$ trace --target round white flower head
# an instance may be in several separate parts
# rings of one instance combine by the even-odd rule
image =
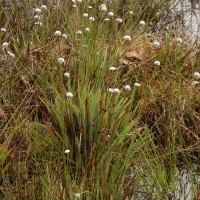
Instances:
[[[89,9],[92,9],[92,6],[88,6]]]
[[[101,3],[100,8],[103,7],[107,7],[106,4],[102,4]]]
[[[38,19],[36,20],[40,19],[40,16],[39,15],[35,15],[34,18],[34,19]]]
[[[45,5],[41,5],[40,9],[41,8],[43,10],[47,10],[47,6]]]
[[[38,26],[42,26],[42,22],[35,22],[35,25]]]
[[[70,150],[67,149],[66,151],[65,149],[65,153],[68,154],[70,153]]]
[[[85,28],[86,33],[87,32],[90,32],[90,28]]]
[[[114,88],[113,91],[113,93],[120,93],[120,90],[118,88]]]
[[[130,91],[131,89],[132,88],[128,85],[125,85],[124,88],[126,91]]]
[[[82,0],[77,0],[78,3],[82,3]]]
[[[67,34],[62,34],[62,38],[67,39],[68,38]]]
[[[121,23],[124,21],[120,18],[118,18],[117,17],[116,22]]]
[[[8,42],[4,42],[2,45],[3,48],[7,48],[9,45],[9,43]]]
[[[109,17],[113,17],[114,15],[114,13],[113,12],[109,12],[108,15]]]
[[[11,52],[9,51],[7,52],[10,57],[14,58],[15,56],[16,55]]]
[[[35,13],[40,14],[41,14],[41,9],[40,8],[36,8],[35,11]]]
[[[90,17],[89,20],[91,21],[95,21],[95,18],[94,17]]]
[[[101,12],[106,12],[107,11],[107,7],[105,6],[101,6],[100,9]]]
[[[155,60],[154,65],[159,66],[160,66],[161,62],[160,64],[160,61],[156,61]]]
[[[176,42],[178,43],[182,43],[183,42],[182,38],[176,38]]]
[[[55,31],[54,35],[57,37],[60,37],[61,35],[61,31]]]
[[[113,89],[112,88],[108,88],[107,90],[109,93],[113,93]]]
[[[70,76],[71,75],[67,72],[65,72],[64,75],[64,77],[69,78]]]
[[[88,17],[89,16],[88,13],[84,13],[83,16],[84,17]]]
[[[145,21],[141,21],[138,23],[142,26],[145,26],[146,22],[145,24]]]
[[[110,19],[109,18],[105,18],[104,21],[110,21]]]
[[[195,87],[200,84],[200,82],[196,81],[193,81],[191,85],[193,87]]]
[[[76,3],[76,0],[72,0],[73,3]]]
[[[76,8],[76,5],[75,4],[71,7]]]
[[[199,72],[195,72],[194,75],[195,80],[196,79],[200,79],[200,73]]]
[[[135,88],[136,87],[140,87],[141,85],[138,83],[134,83]]]
[[[79,35],[83,34],[82,33],[81,29],[80,31],[79,29],[76,34]]]
[[[127,35],[123,36],[123,37],[125,41],[131,41],[131,37],[128,35]]]
[[[115,71],[117,69],[115,67],[111,66],[109,69],[109,71]]]
[[[81,196],[80,193],[76,193],[75,192],[74,197],[80,199]]]
[[[156,47],[160,47],[160,43],[156,41],[152,43],[154,44],[153,45]]]
[[[7,30],[8,29],[2,28],[1,27],[1,32],[6,32]]]
[[[134,15],[134,12],[132,11],[129,12],[130,15]]]
[[[74,95],[70,92],[67,92],[66,95],[67,98],[72,98],[73,96]]]
[[[58,59],[58,63],[63,64],[65,60],[63,60],[65,59],[61,57],[59,58]]]

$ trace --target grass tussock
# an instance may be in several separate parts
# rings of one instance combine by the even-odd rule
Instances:
[[[28,1],[24,4],[13,2],[0,4],[0,25],[1,29],[0,36],[0,92],[0,199],[98,199],[117,199],[121,200],[134,199],[164,199],[193,198],[198,198],[198,191],[200,130],[199,59],[199,46],[191,43],[184,31],[177,31],[179,27],[173,28],[177,22],[177,18],[171,10],[172,1],[117,1],[109,2],[105,5],[100,1],[74,1],[55,1],[47,2],[43,6],[36,1]],[[184,167],[191,171],[187,180],[178,173]]]

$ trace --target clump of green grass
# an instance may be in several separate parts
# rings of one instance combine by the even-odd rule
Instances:
[[[1,143],[0,150],[0,195],[1,199],[125,199],[177,199],[177,168],[186,165],[191,169],[194,163],[198,164],[199,154],[199,93],[198,82],[194,88],[194,72],[199,70],[198,55],[197,47],[189,45],[183,31],[181,40],[173,36],[175,30],[164,31],[159,34],[155,33],[155,29],[169,25],[163,9],[170,9],[171,1],[160,1],[155,5],[152,0],[146,4],[143,0],[127,2],[121,1],[108,3],[106,13],[100,11],[102,2],[84,2],[75,4],[72,2],[48,3],[47,8],[40,12],[33,9],[40,6],[34,1],[29,1],[22,7],[17,9],[14,3],[5,8],[2,4],[0,13],[1,27],[5,27],[6,31],[0,32],[1,50],[0,60],[2,71],[0,85],[1,92],[0,113],[0,139]],[[196,182],[191,181],[192,188],[191,197],[195,197],[197,191]],[[67,34],[67,38],[54,36],[55,31],[59,31],[63,34]],[[125,35],[130,36],[131,41],[122,39]],[[114,13],[114,17],[108,17],[109,10]],[[122,23],[116,22],[116,18],[122,18]],[[192,178],[198,175],[198,167]],[[9,42],[8,46],[4,48],[4,42]],[[131,90],[126,90],[125,85],[130,86]],[[40,16],[40,20],[35,17],[36,13]],[[155,65],[155,61],[159,60],[160,64]],[[88,12],[88,18],[82,15]],[[146,37],[151,32],[151,38]],[[90,32],[84,30],[89,27]],[[9,52],[15,54],[13,58]],[[89,20],[94,17],[95,21]],[[109,70],[112,65],[113,70]],[[87,7],[91,5],[92,9]]]

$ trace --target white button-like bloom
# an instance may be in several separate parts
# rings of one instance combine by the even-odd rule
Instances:
[[[68,38],[67,34],[62,34],[62,38],[67,39]]]
[[[62,35],[61,31],[55,31],[54,35],[57,37],[60,37]]]
[[[35,26],[42,26],[42,22],[35,22]]]
[[[41,5],[40,9],[41,7],[41,10],[47,10],[47,6],[45,5]]]
[[[39,15],[36,15],[35,14],[34,19],[38,19],[37,20],[41,18]]]
[[[153,44],[155,47],[160,47],[160,43],[156,41],[154,41]]]
[[[145,26],[146,22],[145,24],[145,21],[141,21],[138,23],[142,26]]]
[[[176,42],[181,43],[183,42],[182,38],[176,38]]]
[[[193,87],[195,87],[200,84],[200,82],[196,81],[193,81],[191,85]]]
[[[123,36],[123,37],[125,41],[131,41],[131,37],[128,35],[127,35]]]
[[[92,6],[88,6],[89,9],[92,9]]]
[[[80,193],[76,193],[75,192],[74,197],[80,199],[81,196]]]
[[[95,21],[95,18],[94,17],[90,17],[89,20],[91,21]]]
[[[84,17],[88,17],[89,16],[88,13],[84,13],[83,16]]]
[[[70,150],[68,149],[64,151],[66,152],[64,153],[69,154],[70,152]]]
[[[121,23],[124,21],[120,18],[118,18],[117,17],[116,22]]]
[[[76,5],[75,4],[71,7],[76,8]]]
[[[108,15],[109,17],[113,17],[114,15],[114,13],[113,12],[109,12]]]
[[[113,93],[113,89],[112,88],[108,88],[107,90],[109,93]]]
[[[80,31],[79,29],[76,34],[79,35],[83,34],[82,33],[81,29]]]
[[[76,3],[76,0],[72,0],[73,3]]]
[[[114,88],[113,91],[113,93],[120,93],[120,90],[118,88]]]
[[[109,18],[105,18],[104,21],[110,21],[110,19]]]
[[[6,32],[7,30],[8,29],[2,28],[1,27],[1,32]]]
[[[132,88],[128,85],[125,85],[124,88],[126,91],[130,91],[131,89]]]
[[[109,69],[109,71],[115,71],[117,69],[115,67],[111,66]]]
[[[35,13],[40,14],[41,14],[41,9],[40,8],[36,8],[35,11]]]
[[[90,28],[85,28],[86,33],[87,32],[90,32]]]
[[[67,72],[65,72],[64,75],[64,77],[69,78],[70,76],[71,75]]]
[[[155,60],[154,65],[159,66],[160,66],[161,62],[160,64],[160,61],[156,61]]]
[[[67,92],[66,95],[67,98],[72,98],[73,96],[74,95],[70,92]]]
[[[65,59],[61,57],[59,58],[58,59],[58,63],[63,64],[65,60],[63,60]]]
[[[138,83],[134,83],[135,88],[136,87],[140,87],[141,85]]]
[[[134,12],[132,11],[129,12],[130,15],[134,15]]]
[[[196,79],[200,79],[200,73],[199,72],[195,72],[194,75],[195,80]]]
[[[107,7],[105,6],[100,6],[100,11],[102,12],[106,12],[107,11]]]
[[[78,3],[82,3],[82,0],[77,0]]]
[[[8,42],[4,42],[2,45],[3,48],[7,48],[9,45],[9,43]]]
[[[9,51],[7,52],[10,57],[14,58],[15,56],[16,55],[11,52]]]

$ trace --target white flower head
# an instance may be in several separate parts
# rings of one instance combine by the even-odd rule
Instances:
[[[60,57],[59,59],[58,57],[58,63],[63,64],[65,62],[64,58]]]
[[[88,18],[87,17],[89,16],[88,13],[84,13],[83,16],[84,17]]]
[[[8,30],[5,28],[1,28],[1,32],[6,32]]]
[[[39,20],[41,17],[39,15],[35,15],[34,18],[35,19]]]
[[[95,18],[94,17],[90,17],[89,20],[91,21],[95,21]]]
[[[76,193],[75,192],[74,197],[80,199],[81,196],[80,193]]]
[[[87,32],[90,32],[90,28],[85,28],[86,33]]]
[[[42,22],[35,22],[35,26],[42,26]]]
[[[9,51],[7,52],[10,57],[14,58],[15,56],[16,55],[11,52]]]
[[[75,4],[71,7],[76,8],[76,5]]]
[[[122,37],[125,39],[123,40],[127,41],[131,41],[131,36],[127,35],[126,35]]]
[[[191,85],[193,87],[195,87],[200,84],[200,82],[196,81],[193,81]]]
[[[126,91],[130,91],[131,89],[132,88],[128,85],[125,85],[124,88]]]
[[[113,89],[112,88],[108,88],[107,90],[109,93],[113,93]]]
[[[178,43],[182,43],[183,42],[182,38],[176,38],[176,42]]]
[[[74,95],[70,92],[67,92],[66,95],[67,98],[72,98],[73,96]]]
[[[88,6],[89,9],[92,9],[92,6]]]
[[[69,78],[70,76],[71,75],[67,72],[65,72],[64,75],[64,77]]]
[[[55,31],[54,36],[59,37],[62,35],[61,31]]]
[[[72,0],[73,3],[76,3],[76,0]]]
[[[64,151],[66,152],[64,153],[69,154],[70,152],[70,150],[68,149]]]
[[[113,66],[112,65],[109,69],[109,71],[115,71],[117,69]]]
[[[82,3],[82,0],[77,0],[78,3]]]
[[[145,24],[145,21],[141,21],[138,23],[142,26],[145,26],[146,22]]]
[[[9,43],[8,42],[4,42],[2,45],[3,48],[7,48],[9,45]]]
[[[67,39],[68,38],[67,34],[62,34],[62,38]]]
[[[156,61],[155,60],[154,65],[159,66],[161,65],[160,61]]]
[[[200,73],[199,72],[195,72],[194,74],[194,78],[198,80],[199,78],[200,80]]]
[[[113,91],[113,93],[120,93],[120,90],[118,88],[114,88]]]
[[[141,85],[138,83],[134,83],[135,88],[136,87],[140,87]]]
[[[110,21],[110,19],[109,18],[105,18],[104,21]]]
[[[130,15],[134,15],[134,12],[132,11],[129,12]]]
[[[40,8],[36,8],[35,11],[35,13],[40,14],[41,14],[41,9]]]
[[[82,33],[81,29],[80,31],[79,29],[76,33],[77,35],[81,35]]]
[[[45,5],[41,5],[40,9],[41,7],[41,10],[47,10],[47,6]]]
[[[118,18],[117,17],[116,22],[121,23],[124,21],[120,18]]]
[[[109,17],[113,17],[114,15],[114,13],[113,12],[109,12],[108,15]]]
[[[107,10],[106,4],[105,6],[100,6],[100,11],[102,12],[106,12]]]
[[[153,44],[153,46],[158,47],[160,47],[160,43],[156,41],[154,41]]]

